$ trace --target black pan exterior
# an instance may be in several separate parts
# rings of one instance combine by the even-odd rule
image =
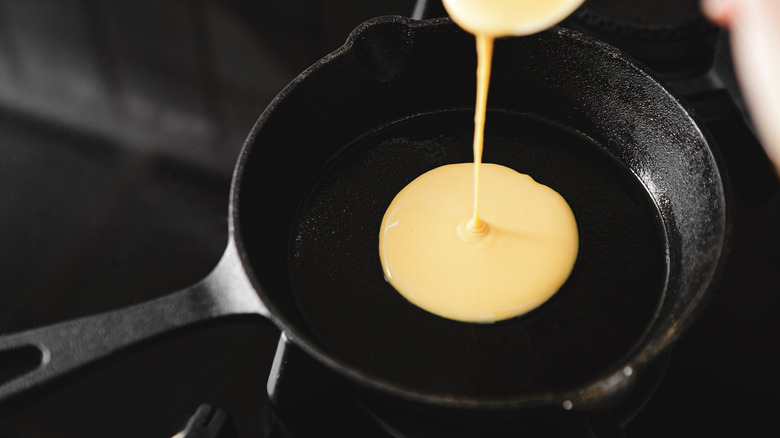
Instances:
[[[616,49],[572,31],[557,28],[531,37],[505,39],[497,41],[488,107],[492,112],[528,115],[582,136],[630,171],[655,204],[666,253],[660,255],[668,271],[659,283],[658,301],[653,303],[647,325],[621,360],[605,363],[602,371],[571,385],[506,395],[448,393],[417,388],[376,375],[323,346],[300,313],[293,290],[295,279],[290,280],[290,255],[303,202],[311,197],[311,189],[348,145],[413,116],[473,108],[475,73],[474,39],[445,19],[416,21],[398,17],[381,17],[359,26],[341,48],[304,72],[273,101],[253,128],[236,169],[231,204],[231,228],[249,277],[274,319],[294,343],[319,360],[365,388],[422,405],[450,408],[509,409],[545,407],[594,408],[608,404],[626,393],[645,366],[679,337],[705,298],[724,253],[727,228],[726,191],[716,158],[705,135],[682,104],[654,79]],[[371,337],[370,327],[355,327]],[[440,366],[447,367],[447,358],[442,357]]]

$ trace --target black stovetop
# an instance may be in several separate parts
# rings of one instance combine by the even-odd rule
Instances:
[[[9,1],[0,3],[0,255],[1,259],[0,335],[132,305],[190,285],[207,274],[222,254],[227,236],[227,202],[232,168],[246,134],[264,107],[300,71],[341,44],[357,23],[382,14],[412,15],[416,1],[298,0],[284,2],[220,1]],[[718,288],[694,327],[673,347],[663,377],[649,402],[621,431],[625,437],[698,436],[717,431],[745,434],[773,427],[780,368],[780,283],[775,274],[780,262],[780,195],[727,79],[713,81],[712,62],[729,65],[722,52],[715,61],[704,56],[682,74],[648,51],[647,30],[631,36],[620,26],[605,24],[595,1],[593,10],[566,24],[641,52],[636,55],[649,65],[658,61],[659,76],[688,98],[715,137],[728,164],[735,190],[733,248]],[[340,389],[311,397],[324,403],[293,415],[296,425],[285,427],[268,409],[266,384],[280,333],[271,325],[241,320],[202,328],[144,344],[84,370],[0,410],[0,437],[169,437],[180,431],[202,403],[214,404],[229,414],[240,437],[287,436],[285,430],[341,431],[341,436],[389,436],[369,418],[352,416],[352,399]],[[717,29],[698,28],[713,45],[725,42]],[[663,38],[670,38],[669,25],[661,28]]]

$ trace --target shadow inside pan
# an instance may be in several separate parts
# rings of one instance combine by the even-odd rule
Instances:
[[[523,316],[495,324],[473,324],[446,320],[411,305],[385,281],[379,260],[378,239],[381,220],[393,197],[409,182],[426,171],[445,164],[472,161],[473,110],[465,109],[430,113],[408,118],[364,135],[331,161],[314,185],[295,222],[288,262],[291,287],[302,319],[318,343],[331,354],[372,377],[437,395],[500,398],[549,389],[568,389],[593,378],[628,355],[641,340],[657,312],[664,295],[668,269],[664,227],[657,206],[635,175],[594,141],[562,125],[525,114],[494,111],[487,115],[484,161],[506,165],[561,193],[573,209],[580,233],[580,249],[573,273],[557,295],[539,308]]]

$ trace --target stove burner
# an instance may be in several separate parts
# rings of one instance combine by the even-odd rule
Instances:
[[[495,437],[500,438],[514,436],[613,438],[625,436],[623,428],[642,408],[653,395],[665,372],[671,352],[664,353],[644,371],[631,394],[614,407],[600,412],[558,411],[530,412],[526,411],[494,413],[490,412],[457,411],[429,413],[422,409],[412,409],[396,400],[358,390],[287,341],[284,333],[280,338],[268,382],[269,406],[276,425],[273,437],[291,438],[309,436],[313,433],[323,434],[327,431],[350,436],[385,436],[397,438],[470,437]]]
[[[654,41],[678,41],[712,35],[717,32],[717,27],[709,22],[699,11],[698,0],[639,0],[627,1],[605,0],[590,0],[574,14],[572,18],[591,27],[600,29],[604,33],[635,40]]]
[[[669,1],[643,0],[637,1],[593,0],[588,2],[571,16],[563,25],[595,37],[621,49],[648,66],[665,78],[679,78],[699,74],[707,70],[712,63],[715,51],[715,44],[719,30],[701,15],[698,8],[698,0],[683,0]]]
[[[188,422],[184,430],[178,434],[173,438],[239,438],[232,420],[228,414],[218,408],[205,404],[198,407],[195,413]]]

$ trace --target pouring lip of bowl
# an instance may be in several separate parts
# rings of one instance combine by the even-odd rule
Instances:
[[[271,102],[261,114],[246,138],[233,173],[230,195],[228,228],[230,238],[234,239],[240,260],[253,286],[270,313],[269,319],[285,334],[290,341],[331,369],[368,389],[422,405],[464,409],[509,410],[532,408],[592,409],[601,407],[621,398],[632,387],[645,366],[669,347],[688,325],[705,297],[716,274],[716,268],[703,274],[707,279],[699,290],[693,292],[694,298],[676,317],[681,319],[661,333],[650,338],[646,335],[624,362],[615,365],[590,381],[571,389],[518,394],[509,398],[481,398],[425,392],[371,376],[362,370],[339,360],[320,346],[281,313],[273,300],[268,297],[252,266],[252,261],[242,238],[240,215],[241,186],[244,180],[247,163],[254,150],[261,148],[255,144],[255,139],[277,107],[304,81],[324,66],[348,54],[358,38],[369,38],[376,27],[389,23],[404,25],[411,32],[420,32],[429,27],[454,26],[448,17],[420,21],[398,16],[375,17],[359,25],[352,31],[343,45],[306,69],[286,86]],[[603,42],[569,29],[555,27],[547,31],[584,44],[612,58],[619,58],[668,94],[673,102],[682,107],[705,140],[704,145],[714,157],[719,180],[713,182],[722,192],[721,206],[725,209],[720,244],[715,248],[718,272],[724,260],[726,241],[731,220],[728,210],[731,202],[726,202],[729,187],[721,157],[710,147],[713,143],[710,135],[693,114],[689,106],[659,81],[651,71],[617,49]]]

